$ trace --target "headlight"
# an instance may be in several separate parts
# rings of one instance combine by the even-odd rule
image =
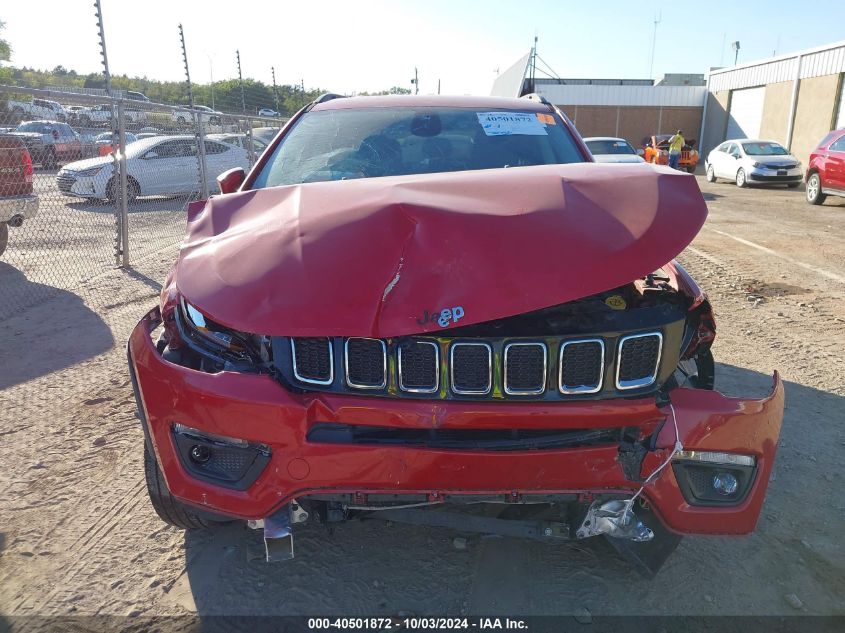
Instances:
[[[765,165],[756,161],[752,163],[752,166],[755,168],[761,168],[765,167]]]
[[[191,340],[195,342],[202,352],[236,361],[247,361],[258,363],[268,360],[265,343],[266,337],[240,332],[215,323],[182,298],[181,303],[182,313],[187,331],[183,333]]]
[[[86,169],[82,170],[76,173],[78,177],[92,177],[97,175],[104,167],[104,165],[93,167]]]

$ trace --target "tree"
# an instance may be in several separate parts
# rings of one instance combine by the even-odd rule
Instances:
[[[11,48],[8,42],[0,37],[0,61],[9,61],[11,58]],[[2,21],[0,21],[0,33],[5,27],[5,23]]]

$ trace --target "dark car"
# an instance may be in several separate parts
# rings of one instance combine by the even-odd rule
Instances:
[[[845,129],[839,129],[829,133],[811,153],[805,176],[806,190],[806,197],[808,202],[815,205],[822,204],[828,195],[845,197]]]
[[[20,124],[11,134],[22,139],[26,146],[34,162],[41,164],[46,169],[55,169],[61,163],[77,160],[86,156],[86,145],[77,133],[66,123],[47,121],[28,121]]]
[[[38,197],[33,193],[33,167],[30,155],[22,139],[14,135],[0,134],[0,256],[4,253],[7,247],[9,236],[9,227],[19,228],[24,221],[33,217],[37,214],[39,203]]]
[[[746,534],[756,525],[771,473],[783,414],[783,384],[775,374],[771,394],[761,399],[731,398],[714,391],[714,317],[707,296],[673,258],[695,238],[708,213],[694,176],[649,165],[597,165],[569,120],[557,108],[537,99],[414,96],[339,98],[329,95],[305,107],[273,141],[248,175],[236,168],[217,177],[222,194],[188,206],[187,235],[161,294],[161,305],[146,312],[128,342],[129,365],[145,436],[145,470],[150,499],[162,520],[185,529],[238,518],[263,531],[269,560],[291,559],[294,526],[306,520],[335,523],[357,516],[559,541],[603,535],[648,574],[656,571],[685,534]]]

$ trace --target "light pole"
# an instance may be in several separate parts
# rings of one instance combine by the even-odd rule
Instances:
[[[212,110],[215,109],[214,87],[213,70],[213,56],[207,53],[207,57],[209,62],[210,76],[211,105]]]
[[[732,42],[731,46],[735,53],[735,57],[734,64],[735,66],[737,64],[739,49],[740,51],[740,43],[739,41],[736,41]]]

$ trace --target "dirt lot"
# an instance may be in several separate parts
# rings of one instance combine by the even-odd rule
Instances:
[[[740,189],[699,179],[712,213],[704,230],[680,259],[709,292],[718,314],[717,387],[728,393],[762,395],[770,385],[772,369],[780,370],[787,382],[787,408],[777,463],[757,532],[746,538],[687,538],[654,581],[643,581],[600,540],[562,546],[495,538],[469,537],[466,550],[453,547],[454,532],[375,523],[348,523],[330,536],[318,527],[307,527],[296,536],[297,559],[279,566],[247,562],[246,550],[259,536],[236,524],[210,533],[183,533],[160,523],[147,500],[141,465],[141,433],[125,366],[124,343],[134,322],[153,303],[157,288],[176,250],[173,246],[151,254],[130,272],[113,271],[89,281],[86,296],[107,297],[94,308],[69,291],[4,321],[0,336],[0,529],[0,627],[3,617],[38,614],[357,614],[390,615],[403,611],[419,614],[633,614],[845,614],[845,549],[841,545],[845,513],[845,476],[841,467],[845,436],[845,200],[830,200],[823,208],[805,205],[800,191]]]

